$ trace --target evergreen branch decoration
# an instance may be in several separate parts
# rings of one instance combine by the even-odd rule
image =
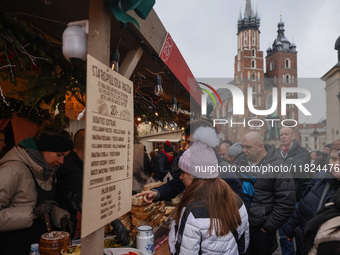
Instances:
[[[50,104],[53,109],[60,103],[65,101],[66,94],[76,95],[80,103],[85,104],[80,98],[84,98],[86,87],[86,65],[83,63],[72,63],[66,60],[61,52],[61,45],[52,43],[47,41],[42,33],[31,24],[15,15],[0,11],[0,78],[5,81],[8,80],[17,87],[10,93],[25,101],[25,106],[29,106],[34,107],[38,106],[43,102]],[[18,89],[17,78],[22,78],[25,82],[25,86]]]
[[[0,102],[0,119],[11,119],[14,114],[18,116],[18,117],[25,118],[39,125],[45,120],[49,120],[51,117],[51,115],[47,109],[41,109],[40,107],[36,107],[26,106],[23,101],[17,100],[12,98],[8,98],[7,100],[9,104],[7,106],[5,102]]]

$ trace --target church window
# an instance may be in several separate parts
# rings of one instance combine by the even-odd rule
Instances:
[[[248,44],[248,39],[247,41],[248,37],[247,39],[247,33],[245,30],[244,35],[244,46],[247,46]]]
[[[290,84],[291,82],[291,77],[288,73],[285,77],[285,83]]]
[[[255,57],[255,49],[252,49],[252,57]]]
[[[256,94],[256,84],[253,84],[252,89],[253,94]]]
[[[257,97],[255,96],[253,96],[253,106],[257,106]]]
[[[252,80],[255,81],[256,79],[256,73],[254,72],[252,72]]]
[[[291,62],[289,58],[288,57],[285,61],[285,68],[290,68],[291,66]]]
[[[256,64],[255,60],[252,60],[251,63],[251,68],[256,68]]]
[[[270,71],[274,70],[274,62],[270,62]]]
[[[252,44],[254,47],[255,43],[255,31],[252,31]]]
[[[272,94],[269,94],[266,99],[266,109],[270,109],[272,105]]]

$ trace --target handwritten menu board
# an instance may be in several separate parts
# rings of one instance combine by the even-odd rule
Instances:
[[[94,58],[88,54],[87,63],[86,119],[85,148],[82,219],[81,236],[83,238],[131,210],[132,177],[133,169],[133,83]]]

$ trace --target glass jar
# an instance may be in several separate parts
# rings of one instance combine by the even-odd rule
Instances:
[[[153,255],[154,253],[154,239],[153,228],[152,226],[144,225],[142,226],[140,226],[137,228],[138,232],[136,240],[137,242],[137,249],[141,250],[143,253],[143,255]]]

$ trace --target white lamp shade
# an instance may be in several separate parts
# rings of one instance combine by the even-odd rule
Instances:
[[[77,58],[80,59],[85,60],[87,55],[87,36],[85,32],[81,27],[77,26],[68,26],[63,33],[62,38],[62,51],[64,56],[69,60],[73,58]]]

